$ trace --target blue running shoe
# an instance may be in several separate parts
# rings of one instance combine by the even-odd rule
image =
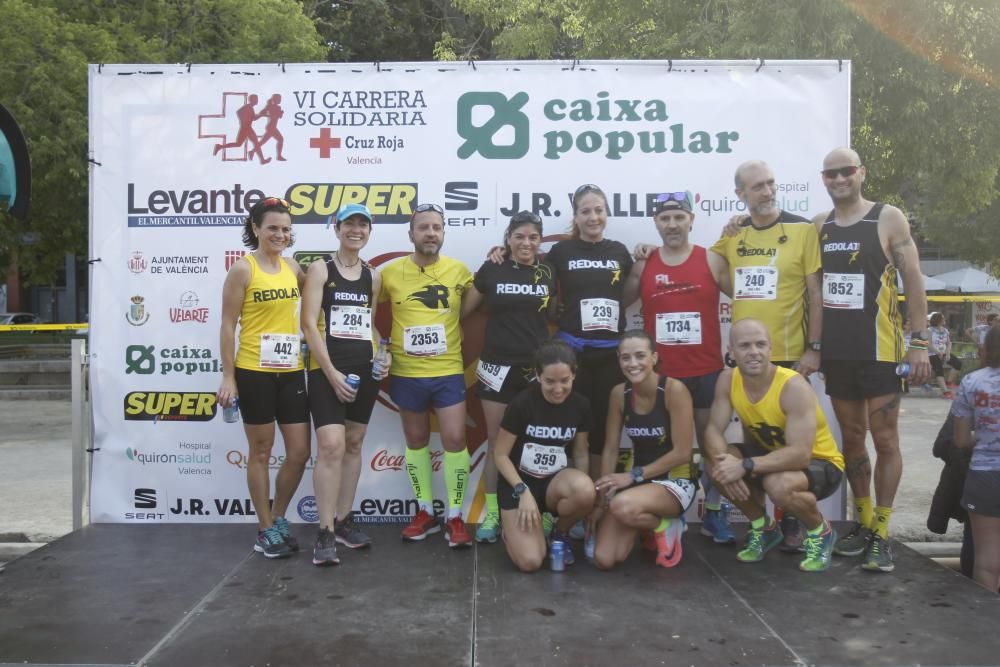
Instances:
[[[290,524],[284,517],[279,516],[274,518],[273,523],[275,528],[280,532],[284,541],[293,553],[299,551],[299,545],[296,538],[291,535]]]
[[[285,542],[277,528],[273,526],[262,531],[259,531],[254,546],[255,551],[262,554],[269,559],[284,558],[291,555],[291,550]]]
[[[721,510],[706,510],[703,517],[700,533],[704,536],[713,538],[713,541],[718,544],[725,544],[735,542],[735,536],[728,522],[727,511],[724,505]]]
[[[478,526],[475,536],[476,541],[482,543],[495,543],[499,537],[500,531],[500,522],[498,513],[488,512],[482,523]]]

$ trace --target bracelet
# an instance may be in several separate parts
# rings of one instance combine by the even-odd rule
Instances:
[[[916,339],[911,339],[911,340],[908,346],[908,350],[928,351],[928,345],[927,341]]]

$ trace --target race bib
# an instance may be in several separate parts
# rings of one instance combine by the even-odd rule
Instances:
[[[371,309],[363,306],[331,305],[329,315],[329,336],[337,338],[356,340],[372,340]]]
[[[777,267],[763,266],[735,268],[734,299],[739,300],[776,300],[777,286],[779,274]]]
[[[496,392],[500,391],[504,383],[505,379],[511,368],[510,366],[506,366],[488,363],[480,360],[476,369],[477,378],[488,388]]]
[[[535,443],[524,443],[519,468],[523,472],[536,478],[547,478],[567,467],[567,458],[565,448],[558,446],[547,446]]]
[[[619,303],[611,299],[597,298],[599,299],[583,299],[580,303],[581,326],[583,331],[589,331],[602,330],[614,332],[618,332],[619,310]]]
[[[404,328],[404,334],[403,347],[404,353],[410,356],[437,356],[447,352],[447,343],[444,326],[440,324],[410,327]]]
[[[664,345],[699,345],[702,341],[701,318],[699,312],[678,312],[676,313],[658,313],[656,319],[656,343]]]
[[[299,365],[300,345],[300,337],[296,334],[260,334],[260,349],[259,364],[260,368],[273,369],[294,369]]]
[[[840,309],[864,309],[864,298],[865,278],[864,274],[823,273],[823,303],[824,307]]]

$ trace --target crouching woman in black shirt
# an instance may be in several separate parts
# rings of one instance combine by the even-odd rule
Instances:
[[[512,399],[505,413],[495,442],[494,457],[499,474],[498,491],[502,528],[508,554],[519,569],[528,572],[540,569],[546,554],[546,543],[540,514],[546,510],[559,517],[550,540],[563,542],[565,564],[572,564],[574,560],[567,532],[574,523],[589,514],[594,505],[596,493],[594,485],[587,474],[590,407],[588,400],[572,390],[576,369],[576,358],[571,348],[561,341],[548,341],[541,346],[534,357],[538,382],[524,390]],[[574,468],[568,467],[570,454]]]

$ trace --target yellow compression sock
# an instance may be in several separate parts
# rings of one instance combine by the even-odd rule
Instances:
[[[445,473],[445,479],[448,496],[449,506],[448,514],[449,518],[460,516],[469,475],[470,461],[470,456],[467,448],[457,452],[451,452],[445,451],[444,455]]]
[[[406,448],[405,453],[406,469],[410,479],[414,494],[421,508],[433,516],[432,467],[430,452],[428,445],[418,449]]]
[[[875,506],[874,511],[874,517],[873,524],[871,528],[874,532],[884,539],[888,540],[888,532],[889,522],[893,509],[890,507]]]
[[[854,503],[856,521],[858,521],[861,525],[870,529],[874,529],[873,522],[874,515],[872,499],[869,495],[868,497],[855,498]]]

